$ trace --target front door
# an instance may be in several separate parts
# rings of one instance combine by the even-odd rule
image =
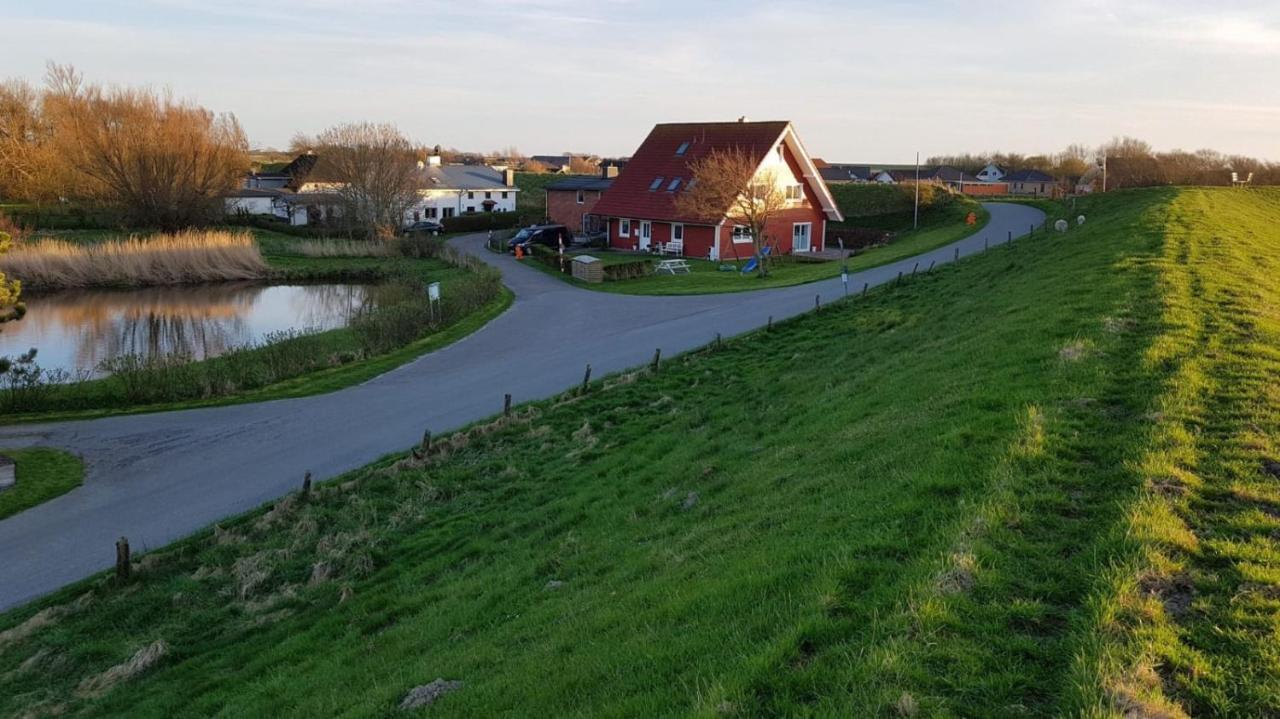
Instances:
[[[793,252],[807,252],[811,251],[811,223],[795,223],[793,226]]]
[[[646,250],[650,248],[651,234],[651,222],[647,221],[641,221],[640,224],[639,247],[640,250]]]

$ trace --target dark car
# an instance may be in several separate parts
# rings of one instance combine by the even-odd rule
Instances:
[[[412,234],[428,234],[435,235],[440,233],[443,229],[442,225],[437,222],[429,220],[425,220],[415,222],[403,228],[402,233],[407,235]]]
[[[507,249],[513,252],[518,245],[527,251],[531,245],[538,244],[558,249],[562,241],[565,247],[571,246],[573,241],[573,234],[563,225],[536,225],[519,230],[507,243]]]

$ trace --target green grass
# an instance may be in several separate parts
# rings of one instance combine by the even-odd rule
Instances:
[[[222,396],[140,404],[122,403],[118,389],[107,379],[79,383],[73,392],[63,392],[51,398],[49,408],[42,411],[13,413],[0,417],[0,424],[46,422],[225,405],[305,396],[333,391],[365,381],[427,353],[444,347],[479,329],[510,306],[514,296],[504,288],[500,296],[486,306],[454,324],[393,351],[313,371],[279,382]],[[275,272],[275,280],[281,282],[322,281],[376,282],[394,274],[407,274],[421,279],[442,282],[442,292],[449,293],[453,285],[465,281],[466,271],[433,258],[315,258],[298,255],[293,249],[299,239],[255,228],[254,232],[265,258]],[[340,328],[315,335],[315,350],[320,356],[335,357],[351,355],[361,348],[353,330]],[[201,362],[219,362],[218,357]]]
[[[1015,243],[881,291],[665,363],[660,370],[605,378],[583,397],[566,395],[440,440],[426,461],[389,457],[302,497],[295,495],[144,559],[127,587],[100,576],[1,617],[0,714],[390,716],[408,689],[440,677],[466,683],[422,713],[432,716],[1061,716],[1154,716],[1162,704],[1200,716],[1271,716],[1280,710],[1275,632],[1280,622],[1280,487],[1262,462],[1279,459],[1280,287],[1280,193],[1161,188],[1089,198],[1085,227]],[[92,679],[160,639],[169,650],[154,666],[100,695]]]
[[[889,243],[855,255],[844,262],[801,261],[788,257],[775,258],[768,276],[722,271],[717,268],[724,263],[690,259],[691,273],[678,275],[650,275],[640,278],[592,284],[580,282],[541,263],[530,261],[529,265],[581,287],[607,292],[644,295],[685,295],[748,291],[801,284],[839,276],[843,264],[854,272],[889,263],[949,244],[981,229],[989,220],[989,214],[977,203],[957,202],[923,215],[920,229],[902,231]],[[585,252],[611,263],[636,259],[635,255],[589,250]],[[965,225],[965,218],[970,211],[977,213],[978,223],[974,226]]]
[[[50,448],[37,447],[21,449],[5,449],[0,453],[16,462],[16,485],[0,493],[0,520],[66,493],[83,483],[84,467],[80,459],[66,452]]]

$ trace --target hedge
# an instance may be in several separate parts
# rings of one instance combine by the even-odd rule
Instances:
[[[469,214],[443,218],[441,222],[445,232],[474,232],[492,229],[504,229],[518,226],[520,221],[520,212],[488,212],[484,213]]]
[[[896,185],[876,183],[860,184],[836,183],[828,186],[836,202],[845,218],[855,218],[899,214],[913,211],[916,184],[906,183]],[[943,206],[955,200],[956,193],[946,186],[928,182],[923,182],[919,184],[921,209]]]

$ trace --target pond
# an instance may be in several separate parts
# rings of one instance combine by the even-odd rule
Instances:
[[[132,289],[96,289],[74,290],[25,297],[27,312],[23,320],[0,325],[0,356],[17,356],[35,346],[38,364],[44,369],[62,369],[74,375],[103,376],[99,368],[103,361],[130,354],[152,356],[180,353],[198,359],[216,356],[232,348],[262,341],[270,333],[288,330],[321,331],[345,326],[356,312],[373,299],[375,286],[344,284],[300,285],[267,285],[251,282],[155,287]]]

